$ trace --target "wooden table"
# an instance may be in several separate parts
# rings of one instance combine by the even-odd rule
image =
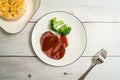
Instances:
[[[21,33],[17,34],[9,34],[4,31],[4,30],[0,29],[0,80],[76,80],[82,75],[92,62],[91,60],[96,53],[98,51],[102,48],[106,49],[108,53],[107,59],[103,64],[99,65],[96,66],[88,75],[85,80],[120,80],[120,28],[120,1],[118,0],[41,0],[41,4],[40,7],[36,13],[26,27]],[[33,50],[31,46],[31,36],[32,30],[34,26],[40,17],[47,13],[52,11],[66,11],[73,14],[79,18],[83,23],[86,29],[87,33],[87,46],[85,51],[81,58],[74,63],[70,65],[62,67],[56,67],[50,66],[44,63],[38,59]]]

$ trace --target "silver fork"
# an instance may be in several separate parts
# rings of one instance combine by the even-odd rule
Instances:
[[[93,61],[91,65],[88,69],[78,80],[84,80],[87,75],[90,71],[96,64],[100,64],[104,62],[106,58],[107,54],[107,51],[103,49],[102,49],[98,51],[95,58],[93,58]]]

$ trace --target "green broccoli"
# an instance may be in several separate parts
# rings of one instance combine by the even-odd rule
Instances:
[[[71,27],[70,27],[66,24],[65,24],[63,20],[61,20],[57,21],[56,18],[57,17],[51,19],[51,26],[52,30],[62,35],[66,35],[70,33],[71,29]]]
[[[58,33],[60,33],[62,35],[66,35],[70,33],[71,29],[71,27],[70,27],[66,24],[65,24],[58,29]]]
[[[62,20],[56,21],[56,18],[53,18],[51,21],[51,28],[55,31],[57,31],[61,24],[62,26],[64,23]]]

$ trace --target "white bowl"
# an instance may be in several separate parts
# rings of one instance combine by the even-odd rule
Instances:
[[[6,31],[6,32],[11,33],[17,33],[23,30],[33,16],[35,12],[36,12],[40,5],[40,0],[26,0],[27,7],[25,12],[23,16],[18,20],[13,21],[9,21],[2,18],[0,18],[0,27]]]

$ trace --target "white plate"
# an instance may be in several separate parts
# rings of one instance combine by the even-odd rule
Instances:
[[[86,45],[86,33],[85,29],[78,18],[71,14],[66,12],[60,11],[54,11],[56,12],[51,12],[43,16],[36,24],[33,30],[32,37],[32,45],[35,52],[38,57],[44,62],[50,65],[57,66],[64,66],[72,63],[76,61],[83,53],[85,49]],[[50,20],[54,17],[55,17],[59,20],[63,20],[66,23],[70,25],[72,29],[70,33],[70,34],[67,35],[68,40],[69,44],[67,48],[66,47],[66,52],[63,58],[59,60],[56,60],[52,59],[45,55],[45,53],[41,50],[40,39],[41,35],[45,32],[50,30]]]
[[[11,33],[17,33],[24,29],[24,28],[30,20],[39,7],[40,5],[40,0],[26,0],[27,7],[25,12],[23,16],[18,20],[12,21],[8,21],[4,19],[0,18],[0,27],[4,29],[6,32]]]

